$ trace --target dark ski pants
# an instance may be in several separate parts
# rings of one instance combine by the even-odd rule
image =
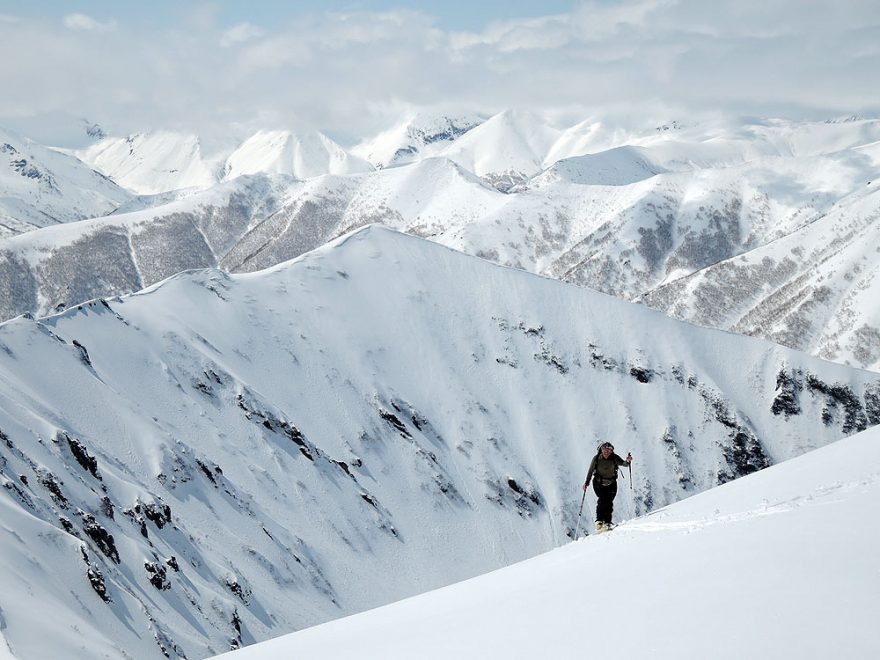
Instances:
[[[610,485],[602,485],[602,478],[593,478],[593,488],[598,500],[596,508],[596,521],[608,524],[612,523],[613,502],[617,492],[617,480],[610,480]]]

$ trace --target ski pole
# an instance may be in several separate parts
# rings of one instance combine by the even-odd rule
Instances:
[[[629,470],[629,477],[631,489],[632,491],[633,489],[632,475],[631,458],[632,460],[631,452],[628,452],[627,457],[629,460],[628,468]]]
[[[574,537],[575,541],[578,537],[579,529],[579,525],[581,517],[586,495],[586,487],[583,490],[582,502],[581,500],[580,508],[578,514],[576,527]]]
[[[583,508],[585,501],[587,489],[587,485],[586,476],[585,477],[582,499],[579,510],[577,518],[577,522],[574,537],[575,541],[578,538],[579,526]],[[587,474],[589,476],[589,468]]]

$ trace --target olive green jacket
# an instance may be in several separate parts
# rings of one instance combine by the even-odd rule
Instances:
[[[603,458],[600,453],[594,456],[589,468],[585,483],[588,485],[594,475],[606,479],[617,479],[617,470],[619,466],[627,466],[628,462],[613,452],[608,459]]]

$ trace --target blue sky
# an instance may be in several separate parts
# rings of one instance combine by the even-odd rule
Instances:
[[[461,112],[490,114],[510,108],[537,113],[562,126],[591,118],[640,127],[726,115],[819,119],[855,115],[876,116],[880,109],[880,2],[874,0],[639,0],[385,2],[360,0],[280,2],[64,1],[0,2],[0,125],[55,145],[83,139],[82,118],[97,122],[116,135],[161,128],[219,136],[246,134],[260,128],[322,131],[346,145],[387,128],[414,112]]]
[[[403,8],[419,11],[435,17],[439,27],[451,30],[478,30],[491,20],[533,17],[569,11],[578,0],[450,0],[439,2],[397,2],[386,0],[262,0],[251,2],[228,0],[220,2],[187,2],[179,0],[91,0],[87,2],[72,2],[68,0],[37,0],[26,2],[11,2],[4,0],[0,5],[0,11],[27,16],[59,19],[71,13],[82,13],[98,17],[112,16],[121,22],[133,22],[146,23],[159,26],[181,20],[186,13],[200,7],[214,6],[217,21],[233,24],[249,22],[265,28],[289,22],[304,14],[324,12],[385,11]]]

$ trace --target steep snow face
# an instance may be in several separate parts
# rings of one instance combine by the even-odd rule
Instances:
[[[201,141],[197,136],[166,131],[158,131],[150,133],[141,133],[122,138],[108,138],[77,153],[80,158],[124,187],[138,194],[150,195],[188,187],[205,187],[215,184],[218,179],[218,168],[222,166],[222,160],[217,156],[211,157],[203,153]]]
[[[880,536],[869,522],[880,515],[880,433],[872,430],[617,527],[612,533],[583,540],[519,564],[450,587],[221,656],[226,660],[272,660],[297,657],[351,657],[384,659],[475,657],[532,658],[580,658],[589,656],[668,659],[689,658],[737,659],[754,655],[770,659],[879,656],[880,644],[874,628],[880,578],[874,562],[880,551]],[[597,607],[597,585],[606,585]]]
[[[223,178],[228,179],[245,174],[266,173],[290,175],[300,179],[304,179],[328,174],[341,175],[372,171],[372,165],[352,155],[327,137],[319,133],[299,135],[286,131],[259,131],[248,139],[230,155],[226,162]]]
[[[407,119],[374,137],[363,141],[351,149],[353,153],[378,167],[392,167],[414,162],[421,159],[435,156],[457,139],[484,121],[482,117],[475,115],[458,115],[430,114],[421,113]]]
[[[551,549],[572,537],[586,467],[600,438],[636,455],[632,487],[623,480],[615,519],[627,519],[820,446],[880,422],[879,376],[811,358],[771,343],[682,324],[638,305],[479,260],[413,237],[372,225],[295,260],[251,275],[229,276],[211,269],[182,274],[131,297],[93,302],[38,322],[24,317],[0,325],[0,531],[0,579],[15,611],[4,606],[4,638],[17,657],[202,657],[458,581]]]
[[[50,149],[0,129],[0,237],[11,236],[38,228],[108,214],[131,198],[130,194],[74,157]]]
[[[848,197],[826,214],[797,231],[736,258],[726,260],[652,291],[643,298],[646,304],[669,314],[701,324],[772,339],[782,344],[810,352],[825,358],[880,371],[880,263],[877,247],[880,243],[880,194],[873,182],[863,190]]]

